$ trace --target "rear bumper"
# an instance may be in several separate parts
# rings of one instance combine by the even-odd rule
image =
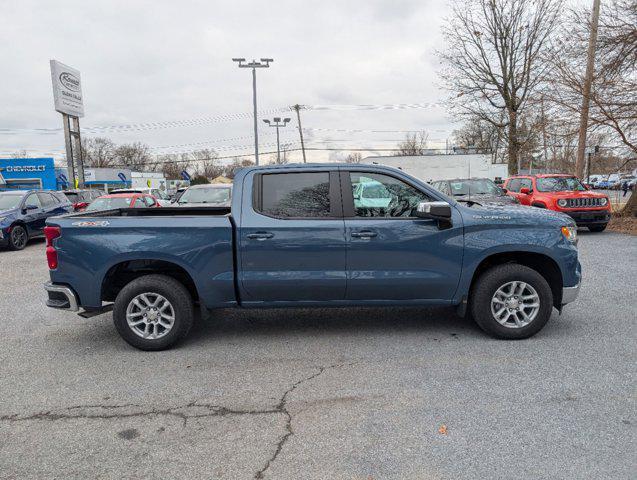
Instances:
[[[605,224],[609,222],[611,217],[610,211],[606,210],[582,210],[578,211],[561,211],[570,216],[575,221],[578,226],[582,225],[601,224]]]
[[[564,287],[562,293],[562,305],[565,305],[574,301],[575,301],[578,296],[581,284],[580,281],[576,286],[570,287]]]
[[[64,285],[53,284],[51,281],[44,284],[44,288],[48,295],[46,305],[51,308],[65,310],[74,312],[78,312],[79,308],[77,296],[73,290],[69,287]]]

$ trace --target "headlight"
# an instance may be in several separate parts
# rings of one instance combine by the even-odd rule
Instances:
[[[4,220],[8,217],[0,217],[0,225]]]
[[[577,227],[575,226],[561,226],[561,231],[563,235],[566,239],[572,243],[576,243],[577,241]]]
[[[608,203],[608,199],[609,198],[605,197],[600,200],[600,205],[603,206],[607,205]],[[1,222],[1,218],[0,220]]]
[[[567,201],[566,199],[560,199],[557,201],[557,205],[561,207],[566,207],[568,202]]]

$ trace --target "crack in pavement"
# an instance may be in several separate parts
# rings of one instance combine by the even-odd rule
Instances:
[[[318,366],[318,371],[296,382],[284,392],[276,406],[263,409],[235,409],[213,404],[200,403],[196,401],[181,405],[160,409],[154,408],[145,410],[143,405],[129,403],[116,405],[100,404],[77,405],[55,410],[47,410],[24,416],[18,414],[0,415],[0,422],[57,421],[80,419],[120,419],[151,416],[171,416],[182,420],[184,428],[186,427],[188,419],[220,416],[281,414],[286,417],[285,432],[279,439],[273,453],[263,466],[254,476],[255,480],[263,479],[266,472],[277,458],[288,440],[294,433],[292,426],[293,417],[287,407],[288,396],[301,385],[322,375],[326,370],[354,365],[356,363],[343,363],[326,366]]]
[[[316,378],[329,369],[344,367],[345,365],[350,366],[354,363],[348,364],[336,364],[325,367],[322,366],[318,367],[318,372],[315,373],[296,382],[286,391],[285,391],[275,409],[279,413],[286,415],[286,433],[281,437],[277,443],[276,448],[271,457],[266,462],[262,469],[255,473],[254,478],[256,480],[263,479],[265,473],[280,454],[285,444],[294,433],[292,426],[293,417],[287,408],[287,397],[298,387],[302,384]]]
[[[199,403],[195,401],[187,404],[160,409],[143,410],[143,406],[136,404],[108,405],[99,404],[71,406],[60,410],[52,410],[44,411],[25,416],[17,414],[0,416],[0,422],[50,421],[81,419],[119,419],[149,416],[171,416],[181,419],[185,428],[188,418],[200,418],[218,416],[243,415],[257,415],[276,414],[281,412],[275,409],[258,409],[248,410],[234,409],[212,404]],[[137,408],[141,410],[120,412],[115,410],[121,410],[127,408]],[[196,413],[199,409],[206,409],[204,413]],[[188,410],[195,410],[195,412],[188,412]]]

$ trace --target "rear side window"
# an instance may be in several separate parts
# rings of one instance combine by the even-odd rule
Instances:
[[[44,207],[52,206],[57,204],[57,202],[51,194],[42,192],[40,192],[37,194],[39,197],[41,202]]]
[[[260,190],[255,207],[257,211],[266,215],[283,218],[318,218],[331,216],[330,187],[330,178],[329,172],[265,174],[261,175]]]

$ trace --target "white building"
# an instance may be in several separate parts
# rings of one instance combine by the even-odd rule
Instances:
[[[387,156],[367,157],[362,161],[369,164],[374,163],[396,167],[425,182],[458,178],[469,178],[473,177],[488,178],[492,180],[508,178],[508,165],[503,163],[492,163],[490,155],[480,154],[460,154],[446,155],[403,156]]]

